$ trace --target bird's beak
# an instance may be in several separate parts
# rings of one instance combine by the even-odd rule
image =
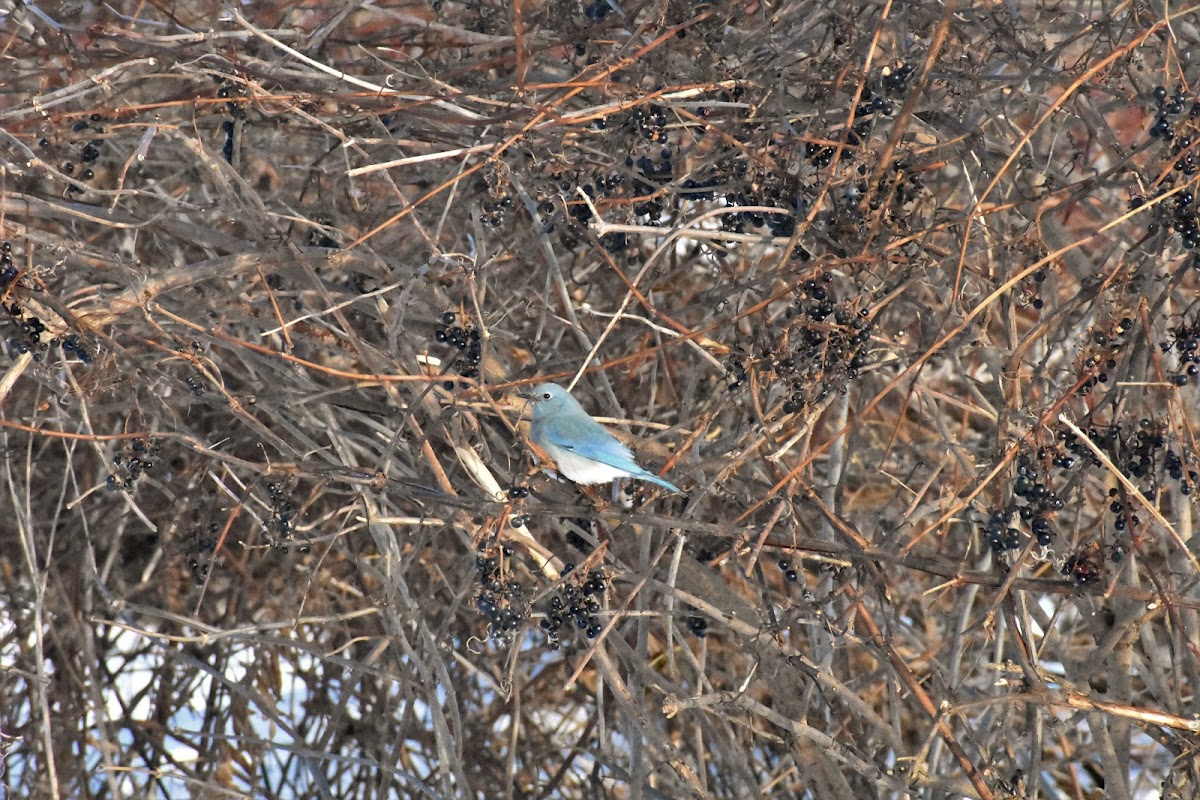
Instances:
[[[524,388],[516,391],[516,395],[526,400],[534,400],[535,394],[531,388]]]

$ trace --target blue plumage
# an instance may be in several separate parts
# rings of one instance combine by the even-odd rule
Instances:
[[[674,485],[639,466],[630,450],[593,419],[565,389],[553,383],[544,383],[520,394],[533,402],[530,440],[555,461],[558,472],[574,482],[587,485],[607,482],[623,476],[652,482],[670,491],[682,494]]]

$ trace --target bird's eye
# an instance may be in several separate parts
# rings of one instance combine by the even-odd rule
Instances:
[[[542,394],[543,399],[547,400],[551,399],[551,395],[548,391]]]

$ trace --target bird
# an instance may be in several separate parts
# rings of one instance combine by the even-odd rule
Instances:
[[[555,462],[558,472],[575,483],[585,485],[604,483],[618,478],[629,477],[651,482],[677,494],[684,494],[678,487],[641,467],[630,450],[590,416],[567,390],[555,383],[543,383],[517,394],[532,402],[530,440]]]

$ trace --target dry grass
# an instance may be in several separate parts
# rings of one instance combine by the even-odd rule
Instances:
[[[0,26],[0,444],[0,729],[7,797],[272,797],[283,798],[1195,797],[1200,574],[1195,549],[1197,281],[1194,159],[1200,143],[1197,7],[1113,3],[629,2],[383,2],[16,4]],[[558,482],[534,467],[512,391],[536,378],[572,382],[590,410],[634,435],[641,459],[688,492],[676,498],[639,483],[616,497]]]

